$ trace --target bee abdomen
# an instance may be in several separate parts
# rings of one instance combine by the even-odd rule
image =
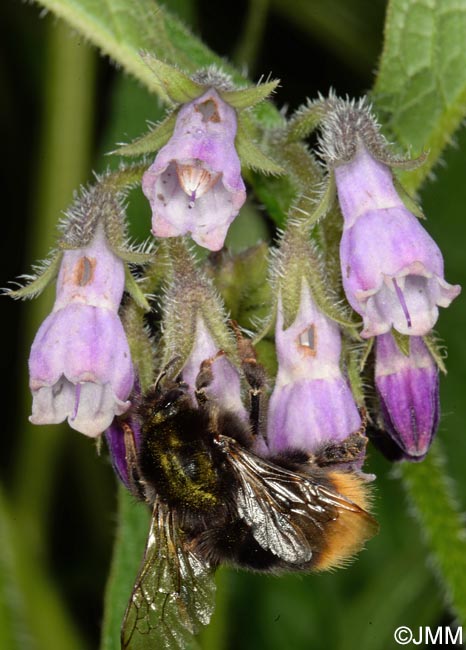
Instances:
[[[216,565],[223,564],[259,572],[274,572],[283,562],[268,549],[264,549],[255,539],[249,526],[243,521],[239,519],[235,521],[230,521],[223,526],[212,527],[203,531],[197,538],[195,543],[197,551],[210,563]]]
[[[310,571],[321,571],[344,566],[358,552],[363,548],[364,543],[378,532],[378,525],[374,518],[367,512],[371,504],[371,498],[370,485],[362,478],[353,472],[345,472],[329,471],[327,475],[335,491],[348,501],[348,507],[337,508],[335,517],[330,520],[323,528],[322,543],[318,553],[314,555],[309,567]]]

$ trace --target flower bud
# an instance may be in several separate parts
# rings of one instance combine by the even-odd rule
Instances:
[[[97,436],[109,426],[114,416],[124,413],[131,403],[127,399],[133,385],[133,368],[127,339],[117,312],[124,289],[124,264],[108,247],[102,225],[97,225],[92,241],[82,249],[64,251],[57,282],[56,299],[52,312],[41,325],[33,342],[29,359],[30,385],[33,396],[31,422],[35,424],[51,424],[61,422],[67,418],[71,427],[89,436]]]
[[[425,457],[437,428],[439,419],[439,386],[438,369],[422,338],[418,337],[410,337],[410,356],[404,355],[399,349],[392,335],[388,333],[377,337],[376,346],[375,382],[380,401],[383,417],[387,431],[403,452],[406,460],[419,461]]]
[[[289,448],[297,448],[313,453],[326,444],[340,442],[361,427],[361,419],[350,389],[340,369],[341,340],[338,325],[318,310],[312,299],[307,283],[303,282],[299,312],[290,327],[283,329],[284,319],[281,296],[279,299],[275,339],[279,366],[274,389],[269,404],[267,437],[271,451],[277,452]]]
[[[131,462],[135,462],[135,458],[140,446],[141,440],[141,429],[139,421],[130,410],[129,417],[121,418],[115,418],[109,427],[105,430],[105,437],[110,454],[113,468],[118,478],[128,490],[132,491],[134,487],[134,477],[131,476]],[[132,454],[134,458],[130,458]]]
[[[136,444],[136,448],[139,448],[140,438],[141,433],[139,423],[136,418],[130,418],[129,422],[123,422],[115,418],[109,427],[105,430],[105,437],[109,450],[113,468],[118,478],[129,491],[132,486],[130,475],[130,469],[128,464],[127,451],[127,447],[125,443],[125,427],[131,427],[131,434],[134,438]]]
[[[241,177],[241,165],[234,145],[237,128],[236,111],[224,101],[212,87],[200,97],[182,106],[178,114],[173,135],[167,144],[158,153],[154,162],[144,175],[142,185],[144,193],[150,202],[152,210],[152,233],[158,237],[171,237],[191,233],[195,243],[214,251],[222,248],[229,226],[238,213],[246,198],[245,186]]]

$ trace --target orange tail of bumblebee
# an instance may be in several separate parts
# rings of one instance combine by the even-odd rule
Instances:
[[[328,524],[325,533],[325,545],[313,567],[313,571],[322,571],[343,566],[358,552],[363,548],[365,542],[378,533],[378,524],[369,512],[372,499],[371,486],[355,473],[330,472],[329,476],[336,492],[343,498],[341,507],[337,508],[338,516]]]

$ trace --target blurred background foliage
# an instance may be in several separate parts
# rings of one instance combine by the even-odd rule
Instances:
[[[117,485],[104,449],[99,459],[91,441],[64,426],[32,428],[27,421],[31,401],[27,385],[27,356],[35,332],[54,299],[51,288],[31,304],[2,299],[2,345],[3,412],[0,497],[0,648],[7,650],[88,650],[98,647],[103,614],[103,594],[110,564],[117,517]],[[1,11],[0,66],[3,220],[0,261],[2,284],[27,271],[34,260],[44,257],[53,243],[56,221],[78,185],[92,180],[92,168],[99,171],[116,162],[102,155],[118,142],[127,141],[145,131],[147,119],[157,120],[163,108],[139,83],[114,68],[77,34],[38,7],[11,0],[3,0]],[[201,643],[205,649],[301,649],[375,650],[393,647],[393,631],[399,626],[451,625],[454,619],[435,576],[435,566],[399,477],[400,471],[370,448],[367,471],[378,474],[375,510],[382,531],[350,567],[331,574],[276,579],[225,570],[219,571],[217,612]],[[192,27],[213,50],[234,62],[254,79],[270,74],[283,80],[274,100],[290,112],[309,96],[334,88],[341,95],[359,96],[371,89],[382,44],[386,0],[239,0],[219,5],[208,0],[166,0],[165,5]],[[420,193],[428,227],[445,254],[447,280],[466,286],[464,242],[466,237],[466,132],[462,128]],[[462,508],[466,490],[465,379],[466,357],[466,306],[462,297],[441,314],[438,331],[448,344],[448,376],[442,379],[442,417],[439,432],[446,458],[446,470]],[[241,222],[230,240],[236,248],[272,233],[272,225],[262,217]],[[130,210],[135,233],[141,240],[147,236],[150,210],[135,191]],[[427,505],[434,488],[426,472],[424,494]]]

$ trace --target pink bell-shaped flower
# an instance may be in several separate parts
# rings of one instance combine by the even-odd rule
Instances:
[[[169,141],[158,153],[153,164],[144,174],[142,188],[152,207],[152,233],[158,237],[171,237],[191,233],[193,240],[200,245],[214,251],[222,248],[229,226],[237,215],[246,198],[245,186],[241,176],[241,165],[235,146],[237,123],[235,110],[219,96],[215,89],[211,88],[200,97],[182,106],[177,117],[174,133]]]
[[[133,367],[128,344],[118,311],[124,288],[124,264],[108,247],[102,226],[98,226],[91,244],[83,248],[64,252],[57,283],[56,300],[52,311],[39,328],[31,348],[29,361],[30,383],[33,399],[31,422],[35,424],[52,424],[68,420],[71,427],[89,436],[97,436],[110,425],[115,415],[123,414],[131,406],[128,397],[133,385]]]

